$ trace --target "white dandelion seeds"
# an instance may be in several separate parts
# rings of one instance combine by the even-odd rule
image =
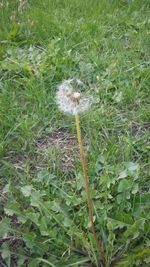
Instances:
[[[82,94],[78,91],[79,89],[79,87],[83,86],[83,82],[77,79],[67,79],[69,80],[64,80],[58,87],[58,89],[56,95],[56,101],[58,106],[61,111],[74,115],[78,114],[79,113],[87,111],[90,107],[93,101],[93,98],[90,96],[82,96]]]

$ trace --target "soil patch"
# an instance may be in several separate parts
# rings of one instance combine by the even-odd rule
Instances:
[[[134,136],[138,135],[142,135],[144,133],[148,131],[150,131],[150,123],[147,122],[147,123],[140,124],[136,123],[132,123],[131,128],[131,134]]]
[[[71,133],[65,129],[61,128],[57,130],[50,134],[40,138],[37,142],[37,155],[38,153],[40,158],[42,156],[47,157],[48,151],[58,151],[58,156],[60,160],[60,164],[63,169],[63,170],[70,169],[74,168],[74,164],[75,158],[79,157],[79,150],[76,135]],[[86,151],[87,151],[88,147],[86,139],[83,139],[83,143]]]

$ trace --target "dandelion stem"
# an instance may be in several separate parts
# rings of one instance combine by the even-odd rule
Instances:
[[[91,227],[93,234],[97,247],[99,254],[100,252],[100,257],[102,262],[101,266],[105,266],[103,265],[105,261],[104,257],[104,253],[102,247],[101,247],[98,239],[97,236],[94,223],[93,217],[93,213],[92,202],[90,190],[89,185],[89,180],[87,172],[86,164],[85,159],[83,145],[81,134],[80,123],[79,115],[77,113],[75,116],[76,128],[77,132],[77,136],[80,152],[80,158],[81,160],[84,177],[85,183],[85,187],[87,195],[87,201],[89,213],[89,217],[91,225]]]

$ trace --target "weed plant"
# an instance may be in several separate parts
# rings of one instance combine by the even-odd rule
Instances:
[[[0,74],[0,165],[1,169],[0,192],[0,243],[1,249],[0,266],[23,267],[45,266],[60,267],[86,267],[92,265],[98,267],[100,258],[92,230],[87,207],[87,197],[76,138],[76,127],[71,115],[67,116],[59,111],[55,100],[56,90],[61,81],[74,77],[83,81],[84,85],[81,91],[81,95],[92,95],[96,100],[93,106],[86,112],[81,115],[81,131],[83,135],[83,143],[89,179],[89,185],[92,202],[94,227],[99,244],[103,248],[105,257],[105,267],[134,267],[138,266],[146,267],[150,266],[150,184],[149,179],[150,163],[149,152],[150,146],[149,75],[150,69],[149,45],[150,22],[149,18],[150,4],[149,0],[141,1],[137,0],[131,1],[99,1],[59,0],[5,1],[1,0],[0,5],[1,28],[0,33]]]

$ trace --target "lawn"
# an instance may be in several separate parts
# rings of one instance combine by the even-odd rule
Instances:
[[[1,21],[0,38],[0,145],[0,219],[0,266],[5,267],[109,267],[146,267],[150,266],[150,148],[150,0],[144,0],[84,0],[18,0],[8,1],[0,0]],[[94,100],[90,109],[80,115],[80,122],[93,206],[94,214],[94,223],[99,243],[104,252],[105,262],[100,258],[94,238],[89,219],[83,173],[79,153],[74,116],[59,111],[56,101],[56,93],[61,82],[74,77],[82,81],[84,85],[81,89],[81,94],[90,95]]]

